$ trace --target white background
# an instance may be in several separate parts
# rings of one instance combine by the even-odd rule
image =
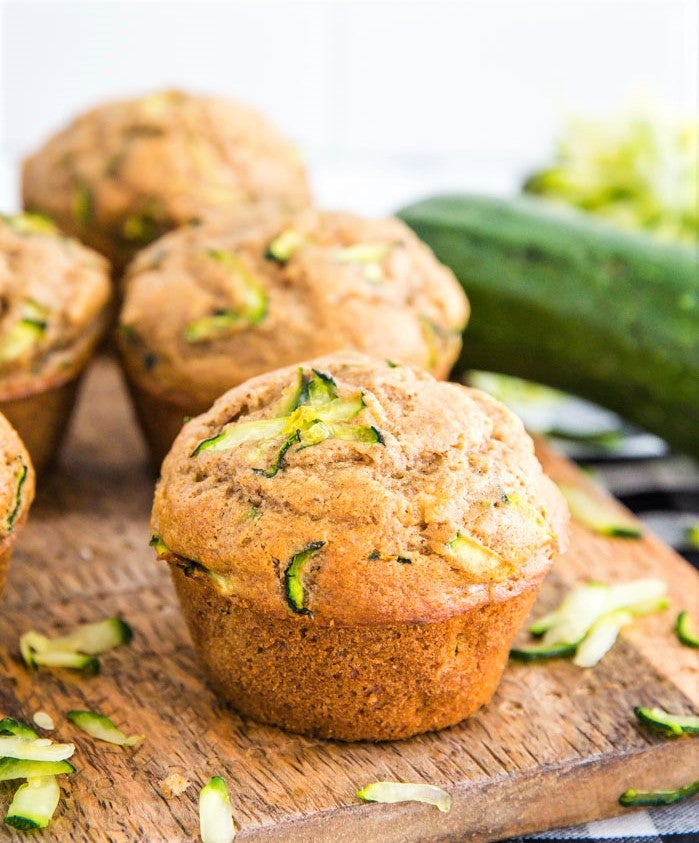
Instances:
[[[170,85],[227,94],[260,106],[301,146],[311,168],[317,196],[323,204],[378,214],[427,192],[440,189],[515,190],[523,174],[549,156],[558,126],[566,112],[609,115],[640,94],[648,94],[667,111],[689,113],[697,108],[697,0],[355,0],[198,0],[3,0],[0,22],[1,75],[0,130],[0,199],[4,205],[16,203],[16,161],[74,113],[98,101]]]

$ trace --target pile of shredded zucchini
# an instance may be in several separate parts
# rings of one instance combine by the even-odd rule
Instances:
[[[697,156],[699,134],[697,122],[680,122],[660,115],[635,111],[616,120],[570,119],[559,142],[553,164],[529,175],[522,190],[571,205],[599,216],[622,228],[645,230],[666,240],[692,243],[699,241],[699,222]]]
[[[58,805],[60,790],[57,780],[58,775],[74,773],[74,767],[66,760],[74,754],[74,744],[61,744],[42,738],[28,725],[15,719],[6,717],[0,721],[0,781],[25,779],[15,793],[5,817],[5,823],[22,831],[47,827]]]
[[[636,110],[612,121],[577,118],[569,120],[561,138],[552,164],[531,174],[525,181],[523,190],[597,215],[614,225],[627,229],[646,231],[665,240],[691,244],[699,241],[699,183],[697,147],[699,143],[699,124],[668,119],[664,116]],[[474,373],[472,384],[494,395],[520,413],[522,404],[539,405],[544,419],[553,417],[552,401],[565,401],[564,394],[515,378],[493,373]],[[587,433],[576,430],[547,428],[543,425],[537,431],[557,437],[582,441],[613,449],[622,441],[623,435],[618,428],[605,428]],[[526,418],[535,415],[531,405]]]
[[[74,744],[60,744],[39,736],[33,728],[19,720],[7,717],[0,721],[0,781],[25,778],[26,782],[17,789],[4,822],[22,831],[48,827],[61,795],[56,776],[76,772],[68,760],[74,753]],[[20,650],[26,665],[32,669],[41,666],[72,668],[91,674],[98,672],[99,664],[96,656],[122,644],[129,643],[133,635],[131,628],[119,617],[113,617],[99,622],[80,625],[67,634],[56,638],[50,638],[31,629],[20,637]],[[91,712],[70,712],[67,717],[89,733],[104,740],[128,746],[135,744],[142,736],[128,737],[119,731],[109,719]],[[40,728],[51,730],[55,728],[54,720],[46,711],[36,711],[34,721]]]
[[[655,579],[645,579],[611,586],[596,582],[591,582],[568,593],[557,609],[536,621],[529,628],[530,634],[542,638],[541,643],[527,647],[514,648],[510,654],[513,659],[527,662],[571,655],[576,666],[589,668],[597,664],[613,645],[622,627],[632,622],[635,617],[666,609],[669,603],[665,595],[666,585],[663,581]]]

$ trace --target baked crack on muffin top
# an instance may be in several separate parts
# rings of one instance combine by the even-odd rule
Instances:
[[[81,366],[99,337],[105,324],[105,311],[111,291],[107,261],[100,255],[61,234],[50,221],[36,215],[24,214],[0,217],[0,393],[7,397],[20,393],[38,381],[46,382],[68,380]]]
[[[193,576],[206,575],[218,590],[275,617],[310,616],[319,624],[361,625],[435,621],[451,617],[481,603],[502,598],[547,569],[552,555],[565,544],[566,508],[557,489],[543,473],[520,421],[501,404],[480,391],[437,381],[427,373],[354,353],[341,353],[261,375],[224,394],[208,412],[186,423],[163,465],[152,516],[153,541],[159,556]]]

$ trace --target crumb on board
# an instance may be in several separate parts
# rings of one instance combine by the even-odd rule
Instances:
[[[192,784],[189,780],[181,774],[174,773],[159,781],[159,788],[163,796],[167,799],[171,799],[179,795],[187,789]]]

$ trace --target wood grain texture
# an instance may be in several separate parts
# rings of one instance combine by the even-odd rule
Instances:
[[[473,719],[445,731],[385,745],[333,743],[291,735],[247,721],[218,703],[202,678],[165,567],[157,565],[147,544],[152,481],[118,373],[111,362],[101,360],[89,374],[60,471],[46,477],[15,555],[0,612],[0,714],[28,719],[40,708],[51,713],[58,726],[52,737],[76,742],[76,775],[61,778],[63,797],[52,826],[41,835],[16,833],[4,825],[0,834],[10,840],[176,843],[198,839],[197,789],[214,773],[227,778],[240,841],[382,841],[486,841],[619,813],[618,795],[628,787],[675,787],[698,776],[696,746],[690,739],[666,740],[636,726],[631,709],[641,703],[689,713],[699,702],[699,659],[696,652],[680,646],[670,628],[678,608],[697,609],[698,577],[688,564],[650,536],[640,542],[597,537],[575,524],[572,547],[545,583],[535,614],[554,606],[566,588],[592,577],[611,582],[652,575],[667,579],[674,604],[670,612],[637,621],[596,669],[584,671],[563,660],[541,665],[510,665],[492,702]],[[90,679],[64,671],[28,673],[18,660],[17,635],[30,627],[53,634],[119,611],[136,631],[134,642],[102,657],[102,674]],[[356,789],[377,779],[424,781],[447,786],[455,801],[449,816],[421,804],[377,805],[357,803]],[[148,739],[130,751],[91,740],[65,720],[65,711],[85,707],[107,713],[128,733],[146,733]],[[588,482],[575,468],[540,445],[540,454],[552,476],[577,483]],[[171,772],[184,773],[193,783],[181,796],[166,801],[157,784]],[[0,783],[0,811],[5,812],[14,786]]]

